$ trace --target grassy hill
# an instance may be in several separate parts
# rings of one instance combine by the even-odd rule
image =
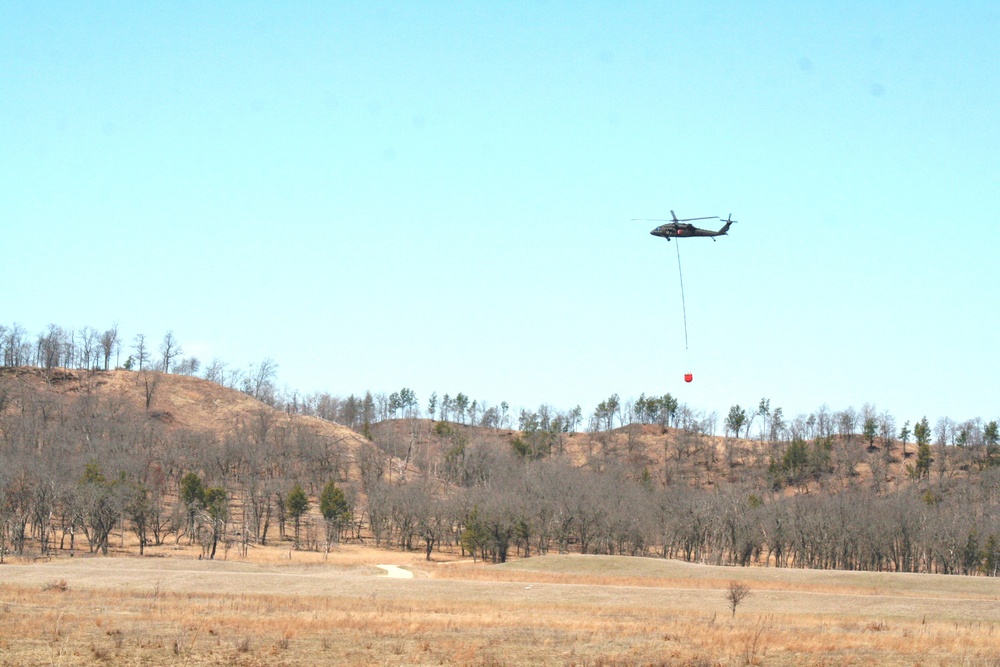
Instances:
[[[719,436],[699,428],[633,424],[601,432],[523,431],[491,428],[421,419],[392,419],[370,424],[370,438],[395,460],[389,467],[405,474],[441,474],[448,453],[476,442],[537,457],[556,456],[577,466],[621,465],[664,483],[680,481],[697,485],[758,481],[781,469],[789,444],[787,440],[769,442]],[[0,411],[16,411],[19,403],[44,403],[61,415],[82,410],[127,414],[129,419],[156,423],[169,431],[198,432],[218,444],[237,430],[256,427],[286,432],[303,429],[318,438],[339,442],[350,460],[370,441],[357,431],[325,419],[277,409],[239,391],[196,377],[155,372],[47,370],[30,367],[0,368]],[[911,442],[907,452],[898,440],[877,438],[869,447],[859,435],[830,437],[825,459],[799,475],[783,475],[791,479],[790,492],[804,491],[822,484],[865,483],[893,486],[907,479],[916,449]],[[951,475],[971,468],[969,460],[956,460]],[[799,467],[809,467],[807,450]],[[358,479],[356,468],[347,476]]]
[[[168,538],[202,544],[210,558],[220,540],[227,547],[285,542],[299,548],[321,550],[339,539],[407,550],[456,549],[492,561],[555,552],[666,556],[713,564],[771,564],[823,568],[996,574],[1000,569],[1000,477],[988,446],[933,447],[933,465],[915,475],[912,442],[905,455],[901,441],[817,426],[808,432],[786,429],[759,441],[717,435],[713,421],[680,416],[668,426],[635,423],[617,428],[576,433],[522,417],[520,431],[412,418],[363,423],[363,434],[331,421],[268,405],[248,395],[199,378],[153,372],[52,370],[0,368],[0,551],[72,551],[78,543],[107,553],[112,531],[134,530],[140,545],[159,545]],[[324,497],[334,492],[343,494],[335,513],[323,515]]]
[[[14,415],[33,406],[44,406],[52,419],[70,421],[77,417],[108,418],[138,426],[150,426],[167,433],[187,433],[205,436],[204,443],[218,445],[238,431],[247,429],[277,433],[306,432],[320,439],[339,443],[351,457],[368,440],[347,427],[315,417],[281,411],[242,392],[194,376],[121,370],[109,371],[44,370],[32,367],[0,368],[0,414]]]

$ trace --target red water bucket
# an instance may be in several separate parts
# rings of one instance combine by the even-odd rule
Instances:
[[[686,373],[684,376],[684,381],[687,383],[691,383],[693,380],[693,374],[691,373]]]

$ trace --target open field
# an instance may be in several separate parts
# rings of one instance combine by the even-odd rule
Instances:
[[[496,566],[460,561],[425,562],[418,555],[344,546],[325,559],[322,554],[273,549],[255,549],[248,561],[198,561],[182,549],[166,550],[153,557],[71,558],[0,566],[0,665],[188,664],[289,665],[649,665],[1000,665],[1000,581],[992,578],[716,567],[653,559],[571,555],[538,557]],[[748,583],[751,593],[732,617],[724,592],[733,579]],[[411,580],[387,577],[383,564],[398,565],[415,574]]]

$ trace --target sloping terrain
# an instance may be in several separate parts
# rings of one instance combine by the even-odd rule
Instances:
[[[871,447],[858,434],[848,438],[836,435],[826,439],[826,450],[820,450],[815,440],[801,445],[801,458],[786,456],[790,441],[771,442],[714,435],[696,429],[634,423],[607,431],[579,432],[520,431],[515,429],[489,429],[469,425],[423,419],[391,419],[371,425],[373,440],[413,470],[434,469],[457,451],[466,454],[477,446],[516,452],[528,459],[556,457],[578,467],[601,469],[611,466],[627,469],[637,478],[647,475],[662,483],[683,483],[709,488],[724,483],[772,484],[778,481],[788,495],[818,489],[860,484],[892,489],[908,481],[916,450],[912,442],[905,454],[900,441],[876,439]],[[954,463],[951,475],[960,474],[969,464],[960,460],[963,451],[951,452]]]
[[[168,535],[196,540],[210,559],[221,549],[280,541],[319,552],[341,539],[407,550],[454,548],[494,562],[551,551],[675,557],[712,564],[770,564],[820,568],[995,574],[1000,570],[1000,469],[988,446],[923,448],[925,467],[916,474],[897,440],[857,434],[779,430],[779,438],[760,441],[717,436],[713,420],[683,420],[679,428],[634,423],[616,429],[574,434],[521,417],[522,431],[479,428],[459,423],[414,419],[374,421],[376,410],[385,414],[383,397],[366,397],[366,438],[341,425],[280,410],[202,379],[149,372],[83,372],[10,369],[0,372],[0,438],[4,446],[0,477],[2,540],[10,539],[13,554],[72,550],[81,529],[91,552],[127,548],[120,533],[131,528],[142,545],[160,546]]]
[[[451,454],[479,447],[517,451],[530,458],[557,456],[577,466],[620,465],[667,483],[681,481],[700,486],[765,478],[772,460],[780,462],[788,443],[770,443],[714,435],[696,430],[635,423],[608,431],[574,433],[486,428],[421,419],[392,419],[373,424],[370,431],[375,442],[409,472],[440,470]],[[236,428],[263,423],[269,429],[304,429],[320,438],[340,443],[351,460],[368,439],[346,426],[315,417],[278,410],[242,392],[197,377],[144,371],[87,371],[20,367],[0,369],[0,411],[15,410],[25,402],[45,402],[62,411],[97,402],[103,404],[99,409],[110,412],[125,410],[174,431],[184,429],[210,435],[218,443]],[[907,478],[907,459],[898,441],[880,442],[867,449],[857,435],[853,442],[833,438],[828,462],[788,486],[789,493],[809,488],[820,475],[869,483],[877,475],[879,484],[893,485]]]
[[[117,371],[81,371],[58,369],[50,371],[29,367],[0,368],[0,412],[18,410],[26,401],[50,403],[57,410],[85,409],[85,405],[98,405],[100,410],[114,414],[127,411],[131,415],[145,415],[145,419],[157,422],[169,430],[187,430],[209,434],[218,442],[239,425],[265,419],[271,428],[293,427],[306,429],[319,437],[340,442],[351,454],[366,441],[360,434],[344,426],[311,416],[293,414],[276,409],[244,393],[197,377],[156,372]]]

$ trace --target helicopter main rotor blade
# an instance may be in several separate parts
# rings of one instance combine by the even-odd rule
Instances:
[[[719,216],[708,216],[706,217],[702,217],[683,219],[640,219],[634,218],[630,221],[657,222],[687,222],[701,220],[716,219],[720,219]]]

